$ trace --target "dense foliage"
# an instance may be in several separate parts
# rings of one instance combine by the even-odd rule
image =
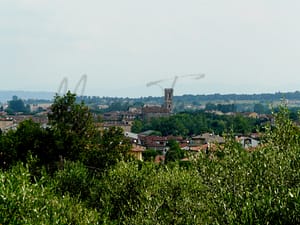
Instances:
[[[38,180],[32,182],[30,173],[28,168],[24,167],[22,164],[18,164],[10,170],[5,172],[0,171],[0,224],[70,224],[97,224],[99,220],[99,214],[96,210],[88,209],[75,198],[70,197],[69,195],[57,195],[53,190],[54,187],[50,180],[47,176],[43,176]]]
[[[17,96],[13,96],[13,99],[9,101],[8,102],[8,106],[6,110],[6,112],[10,114],[18,113],[22,112],[20,113],[29,113],[30,111],[29,105],[25,105],[24,101],[23,100],[18,98]]]
[[[189,112],[179,113],[169,117],[157,118],[153,118],[148,121],[135,120],[132,129],[133,132],[138,133],[148,130],[154,130],[160,132],[162,136],[174,135],[189,136],[201,134],[207,132],[213,132],[216,134],[222,135],[224,133],[231,131],[242,134],[248,134],[252,132],[256,132],[265,121],[257,119],[246,117],[240,114],[233,116],[221,115],[217,115],[210,113],[206,113],[202,111],[195,112]]]
[[[92,138],[85,148],[79,149],[79,156],[75,158],[65,156],[56,170],[49,173],[43,163],[39,164],[40,170],[32,172],[38,162],[43,162],[43,154],[38,154],[42,149],[39,127],[28,122],[14,131],[1,135],[1,157],[5,154],[7,166],[1,165],[0,176],[0,224],[300,224],[300,130],[289,118],[289,111],[283,107],[275,116],[274,124],[267,126],[263,144],[254,151],[245,151],[229,134],[225,144],[214,151],[208,153],[190,154],[186,153],[190,160],[189,166],[183,166],[174,156],[165,164],[156,164],[152,162],[127,161],[125,155],[127,147],[126,141],[121,138],[121,130],[113,129],[104,134]],[[103,156],[98,158],[105,161],[101,170],[96,169],[98,154]],[[175,142],[169,144],[176,157],[178,147]],[[54,133],[54,140],[50,142],[55,146],[58,136]],[[98,143],[95,147],[89,143]],[[28,142],[23,138],[28,135]],[[106,153],[113,151],[112,156]],[[49,127],[49,132],[53,132]]]
[[[48,116],[49,118],[49,123],[47,128],[42,128],[39,124],[29,120],[20,123],[16,129],[0,135],[0,167],[6,169],[20,161],[25,163],[34,156],[34,165],[32,165],[33,170],[38,173],[42,167],[46,167],[48,172],[53,172],[62,165],[64,160],[74,161],[79,160],[83,162],[88,166],[93,167],[98,170],[105,170],[106,167],[116,164],[118,160],[124,158],[130,147],[128,140],[124,138],[123,131],[119,128],[113,127],[107,130],[101,131],[95,127],[93,115],[83,103],[76,103],[76,96],[69,92],[63,96],[55,96],[55,100],[51,107],[51,111]]]

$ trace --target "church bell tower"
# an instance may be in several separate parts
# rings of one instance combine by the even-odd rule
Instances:
[[[169,112],[172,112],[173,108],[173,88],[165,88],[164,91],[165,96],[163,97],[165,97],[164,106],[167,110],[168,109]]]

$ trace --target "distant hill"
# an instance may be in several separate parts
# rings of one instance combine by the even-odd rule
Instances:
[[[272,93],[250,94],[221,94],[215,93],[217,94],[199,95],[191,95],[175,96],[174,99],[175,100],[187,102],[185,101],[196,101],[194,100],[201,101],[260,101],[264,102],[268,101],[270,102],[275,101],[279,101],[283,99],[292,100],[300,100],[300,94],[299,90],[294,92],[280,92]]]
[[[0,102],[4,103],[12,99],[12,96],[18,96],[18,98],[25,99],[36,99],[51,100],[55,94],[52,92],[46,92],[22,91],[1,91],[0,89]]]
[[[189,103],[204,102],[208,102],[223,101],[227,102],[232,101],[250,101],[267,102],[280,101],[280,99],[295,100],[300,101],[300,91],[296,91],[294,92],[280,92],[272,93],[250,94],[221,94],[195,95],[190,95],[174,96],[174,103],[179,102]],[[153,96],[135,98],[121,97],[105,97],[89,96],[85,96],[81,98],[87,102],[93,103],[106,104],[109,102],[129,102],[158,103],[163,103],[163,96],[159,97],[151,97]],[[12,99],[12,96],[16,96],[19,98],[26,100],[30,99],[39,100],[52,100],[55,94],[56,93],[51,92],[17,91],[0,91],[0,102],[4,103]]]

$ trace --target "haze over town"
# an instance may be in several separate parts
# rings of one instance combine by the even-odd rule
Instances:
[[[146,87],[147,82],[193,73],[206,73],[205,78],[197,81],[190,79],[179,79],[175,88],[175,95],[221,93],[259,93],[300,90],[300,69],[298,61],[300,54],[300,27],[298,26],[300,5],[298,1],[259,0],[247,1],[231,0],[227,1],[215,0],[189,0],[141,1],[133,0],[115,1],[27,0],[5,0],[0,2],[0,61],[1,75],[0,90],[23,90],[56,92],[63,78],[69,77],[69,89],[73,90],[83,73],[88,75],[86,95],[109,96],[159,96],[163,94],[158,86]],[[172,80],[160,84],[165,87],[171,86]]]

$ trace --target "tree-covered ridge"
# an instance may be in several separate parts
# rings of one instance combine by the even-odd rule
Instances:
[[[275,116],[274,123],[266,126],[262,145],[254,151],[245,151],[229,134],[224,145],[212,151],[189,155],[190,161],[186,162],[172,160],[163,165],[150,162],[137,162],[126,158],[126,142],[123,138],[121,129],[113,129],[94,136],[84,136],[92,140],[83,143],[84,148],[75,150],[79,155],[66,154],[65,151],[72,152],[72,143],[67,151],[67,145],[60,145],[51,152],[52,147],[67,139],[56,134],[58,127],[53,125],[45,130],[29,122],[8,133],[0,134],[0,155],[6,157],[6,166],[1,161],[0,180],[0,224],[300,224],[300,142],[300,129],[289,119],[289,111],[284,106]],[[72,142],[78,133],[68,126],[66,130],[60,131],[73,135]],[[50,167],[47,157],[50,152],[54,156]],[[178,146],[171,142],[172,151],[177,154]],[[84,110],[84,105],[80,105],[71,109]],[[70,95],[60,98],[74,98]],[[50,151],[45,151],[43,147],[47,147]]]
[[[211,110],[217,110],[225,113],[230,112],[255,112],[263,114],[264,113],[271,113],[273,107],[276,107],[284,99],[290,102],[289,107],[299,109],[300,105],[300,94],[299,90],[294,92],[283,92],[254,94],[216,94],[190,95],[174,96],[173,100],[174,112],[191,111],[195,111],[200,109]],[[110,97],[88,96],[79,96],[75,98],[79,104],[82,100],[94,113],[104,113],[114,111],[126,111],[131,107],[141,107],[145,105],[162,105],[164,100],[163,96],[159,97],[152,96],[135,98],[123,97]],[[43,111],[42,107],[37,109],[33,106],[43,103],[47,103],[50,104],[54,100],[48,97],[44,99],[37,93],[35,98],[30,98],[25,93],[16,92],[14,95],[13,91],[9,98],[3,102],[14,103],[5,110],[10,114],[18,113],[33,114]],[[20,97],[17,101],[8,99],[13,95]],[[30,110],[30,104],[32,107],[32,113]]]
[[[185,102],[202,101],[206,102],[213,101],[235,101],[242,100],[265,101],[280,101],[281,98],[284,98],[292,100],[296,100],[300,99],[300,91],[295,91],[293,92],[283,92],[267,93],[245,94],[222,94],[218,93],[212,94],[199,94],[197,95],[187,94],[180,96],[175,96],[175,101]],[[11,99],[12,96],[18,96],[22,99],[28,100],[30,102],[36,102],[35,99],[39,101],[44,100],[49,101],[53,99],[53,92],[41,92],[19,91],[0,91],[0,102],[5,102]],[[132,98],[126,97],[111,97],[105,96],[101,97],[97,96],[85,96],[81,97],[77,97],[83,100],[88,104],[92,102],[103,103],[113,102],[118,101],[124,101],[147,102],[162,102],[164,98],[160,97],[150,96]]]

